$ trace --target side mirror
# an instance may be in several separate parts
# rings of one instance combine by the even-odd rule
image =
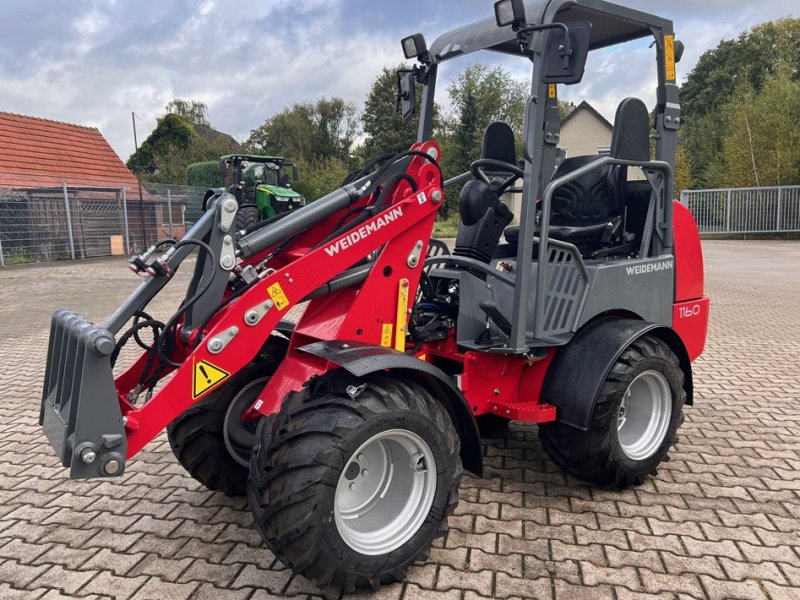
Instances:
[[[495,17],[498,26],[503,27],[511,25],[513,30],[516,30],[526,26],[526,16],[524,0],[500,0],[494,4]]]
[[[299,178],[299,171],[297,166],[296,165],[292,165],[292,179],[296,182]]]
[[[219,170],[220,178],[223,183],[223,186],[227,176],[227,170],[228,172],[227,164],[225,160],[220,160],[219,163]]]
[[[402,117],[404,121],[409,120],[414,114],[416,106],[416,77],[414,71],[399,71],[397,74],[398,79],[397,102],[397,111]]]
[[[576,22],[567,24],[567,34],[562,30],[553,30],[549,33],[546,48],[544,54],[544,67],[542,71],[542,83],[573,84],[579,83],[582,79],[589,50],[592,26],[591,22]]]

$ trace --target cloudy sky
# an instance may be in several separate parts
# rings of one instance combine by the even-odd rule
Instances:
[[[131,110],[137,113],[140,142],[152,129],[167,103],[175,97],[203,100],[209,107],[211,125],[242,140],[268,117],[292,102],[337,94],[361,107],[372,81],[381,68],[402,61],[399,38],[419,30],[431,41],[443,31],[492,15],[492,0],[240,0],[233,2],[222,0],[0,0],[0,110],[49,118],[98,127],[124,160],[132,153]],[[674,19],[678,36],[688,47],[678,71],[685,76],[704,51],[760,22],[800,13],[795,0],[673,0],[659,4],[646,0],[620,0],[627,5]],[[628,95],[638,95],[651,105],[654,100],[654,52],[640,41],[617,51],[605,51],[591,55],[584,84],[561,95],[576,101],[588,99],[611,120],[618,101]],[[501,64],[523,77],[524,61],[503,59],[487,53],[477,58],[492,64]],[[467,64],[454,60],[441,76],[448,78]],[[446,104],[445,84],[436,97]]]

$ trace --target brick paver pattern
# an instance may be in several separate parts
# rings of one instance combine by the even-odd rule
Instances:
[[[782,600],[800,596],[800,242],[711,241],[705,243],[707,290],[714,304],[706,354],[695,364],[695,407],[688,407],[679,442],[657,476],[632,491],[618,492],[591,488],[561,473],[544,454],[533,426],[514,424],[509,434],[485,440],[486,472],[484,478],[466,477],[461,486],[461,504],[449,521],[450,533],[435,544],[429,560],[411,567],[407,581],[383,588],[374,598],[431,598],[476,600],[480,598],[603,599],[733,598]],[[124,478],[71,482],[36,425],[51,311],[64,304],[100,322],[136,282],[120,260],[0,268],[0,599],[113,598],[195,599],[212,598],[331,597],[283,567],[262,544],[245,502],[205,490],[181,469],[162,434],[129,464]],[[166,316],[182,296],[177,290],[160,295],[153,304],[157,316]]]

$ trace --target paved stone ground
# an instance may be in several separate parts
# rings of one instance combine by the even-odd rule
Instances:
[[[507,436],[485,441],[487,477],[464,479],[461,490],[462,500],[445,539],[437,543],[430,560],[411,569],[407,582],[384,588],[376,598],[524,598],[563,599],[700,598],[787,599],[800,597],[800,242],[706,242],[708,289],[714,303],[708,351],[696,366],[696,407],[688,409],[679,445],[657,477],[635,490],[619,493],[593,489],[561,474],[543,453],[533,427],[515,426]],[[113,309],[132,284],[128,271],[120,261],[101,261],[0,269],[0,598],[116,597],[142,599],[311,597],[319,592],[302,578],[293,578],[260,543],[245,503],[205,491],[181,470],[162,435],[129,464],[125,478],[108,481],[69,481],[36,425],[50,311],[63,303],[99,320]],[[162,294],[155,308],[166,312],[179,296]]]

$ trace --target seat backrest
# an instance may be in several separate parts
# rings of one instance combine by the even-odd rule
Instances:
[[[497,160],[512,164],[516,164],[516,152],[515,139],[513,131],[507,122],[496,121],[489,124],[484,133],[482,147],[481,158]]]
[[[610,150],[611,156],[619,159],[639,161],[650,161],[650,126],[647,108],[643,101],[637,98],[627,98],[621,102],[617,110],[615,120]]]
[[[643,101],[637,98],[627,98],[621,102],[617,109],[610,150],[610,155],[615,158],[627,160],[645,161],[650,160],[650,129],[649,114]],[[619,165],[611,168],[609,172],[609,184],[612,201],[616,204],[624,207],[629,193],[628,174],[628,167]]]
[[[496,208],[500,199],[489,191],[489,186],[479,180],[471,180],[462,188],[459,198],[459,210],[462,224],[468,226],[475,225],[485,215],[487,208]],[[481,158],[497,160],[516,165],[516,152],[514,132],[506,122],[496,121],[489,124],[484,133],[482,147]]]
[[[553,197],[553,224],[576,226],[595,224],[621,214],[624,210],[627,192],[627,166],[611,166],[595,170],[557,189]],[[616,114],[609,155],[615,158],[626,160],[646,161],[650,159],[649,116],[645,103],[636,98],[627,98],[620,103]],[[557,168],[554,178],[565,175],[598,159],[598,156],[580,156],[565,159]]]
[[[493,187],[480,180],[474,179],[464,184],[459,197],[459,210],[461,221],[458,229],[454,254],[472,258],[488,263],[491,259],[504,229],[514,218],[509,208],[501,202]],[[498,121],[490,124],[484,133],[481,158],[497,160],[516,165],[516,151],[514,133],[507,123]]]
[[[607,219],[612,211],[609,190],[608,177],[609,171],[607,167],[594,170],[556,189],[553,195],[552,204],[552,224],[575,226],[594,224]],[[557,168],[554,178],[559,178],[597,160],[600,156],[580,156],[565,159]]]

